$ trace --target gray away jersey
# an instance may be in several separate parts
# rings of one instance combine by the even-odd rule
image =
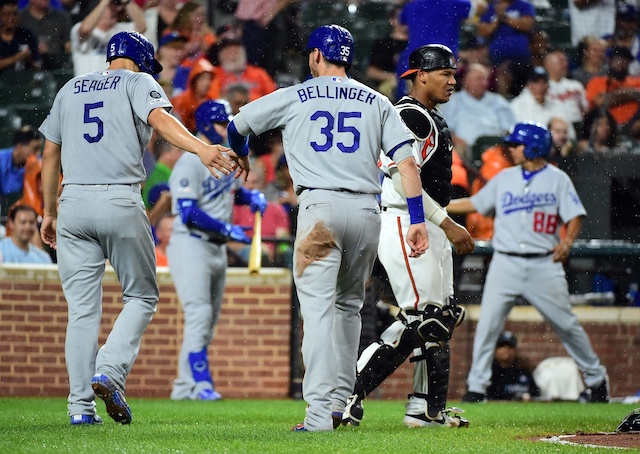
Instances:
[[[296,190],[303,188],[342,189],[365,193],[377,193],[381,192],[377,165],[380,149],[391,156],[401,145],[412,142],[412,138],[389,99],[353,79],[327,76],[310,79],[298,85],[278,90],[241,108],[240,114],[255,134],[277,128],[282,130],[283,144],[287,161]]]
[[[481,189],[478,193],[471,197],[471,202],[480,214],[486,215],[495,212],[494,231],[492,246],[496,251],[522,253],[542,253],[550,251],[559,241],[561,223],[586,214],[585,210],[568,175],[553,165],[547,164],[546,167],[536,173],[526,183],[523,177],[522,166],[516,166],[502,170]]]
[[[144,182],[145,178],[142,155],[151,137],[152,129],[147,123],[150,112],[157,107],[170,110],[172,106],[162,88],[149,74],[120,69],[94,72],[73,78],[63,86],[58,93],[48,116],[38,130],[51,142],[62,145],[62,158],[63,184],[131,184]]]
[[[172,211],[175,216],[173,227],[175,233],[186,233],[189,229],[183,224],[182,219],[178,214],[178,199],[190,199],[196,201],[200,209],[211,217],[224,222],[230,222],[231,218],[235,191],[243,182],[235,177],[235,173],[228,175],[223,175],[216,170],[221,179],[214,178],[207,167],[203,165],[198,156],[191,153],[184,153],[178,160],[171,173],[169,183],[173,204]]]

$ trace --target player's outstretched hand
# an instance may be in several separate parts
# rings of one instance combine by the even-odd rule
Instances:
[[[236,166],[232,158],[226,154],[231,151],[230,149],[219,145],[208,145],[198,155],[202,162],[216,179],[220,179],[220,175],[213,169],[217,169],[225,175],[228,175],[236,169]]]
[[[413,224],[409,227],[406,238],[406,241],[411,250],[409,257],[415,258],[419,257],[425,253],[429,246],[429,239],[425,223]]]
[[[56,218],[50,215],[44,214],[40,230],[41,236],[42,241],[53,249],[57,249],[56,234]]]
[[[450,218],[446,218],[440,225],[449,240],[453,245],[458,255],[464,255],[473,252],[475,245],[474,241],[465,227],[457,223]]]
[[[236,178],[241,178],[245,181],[247,180],[249,172],[251,167],[249,157],[247,156],[239,157],[232,149],[228,154],[229,158],[233,160],[237,169]]]

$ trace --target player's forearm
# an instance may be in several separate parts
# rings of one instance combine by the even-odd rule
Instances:
[[[414,158],[407,158],[396,164],[401,180],[402,189],[403,193],[407,199],[417,197],[422,195],[422,187],[420,178]]]
[[[465,198],[455,199],[451,201],[447,207],[447,212],[450,214],[464,214],[471,213],[476,211],[476,209],[472,203],[470,198],[466,197]]]
[[[565,234],[562,241],[570,245],[574,243],[580,233],[583,220],[583,216],[579,216],[569,221],[566,225],[566,229]]]
[[[424,210],[425,219],[438,226],[440,226],[444,220],[448,217],[447,212],[428,195],[424,189],[422,189],[423,206]],[[394,185],[394,189],[400,194],[404,196],[401,177],[399,173],[396,169],[392,169],[391,172],[392,180]]]
[[[59,183],[61,156],[60,157],[61,147],[47,140],[44,147],[41,172],[42,186],[44,205],[44,214],[55,217],[57,213],[58,183]]]
[[[156,108],[149,114],[148,123],[168,142],[177,147],[192,153],[197,154],[199,149],[207,146],[204,142],[191,134],[185,126],[178,120],[170,114],[163,108]]]

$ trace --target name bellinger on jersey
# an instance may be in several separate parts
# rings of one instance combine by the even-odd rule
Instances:
[[[303,103],[309,100],[318,99],[354,100],[362,102],[367,104],[372,105],[376,97],[374,93],[357,87],[335,86],[320,86],[314,85],[298,89],[297,93],[301,103]]]

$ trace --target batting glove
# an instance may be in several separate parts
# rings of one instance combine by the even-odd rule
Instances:
[[[247,244],[251,244],[251,238],[248,237],[245,232],[246,230],[250,230],[250,228],[245,228],[237,225],[233,225],[227,224],[227,235],[229,239],[235,241]]]
[[[250,203],[250,207],[252,214],[259,210],[262,216],[265,212],[267,207],[267,200],[263,193],[256,191],[252,191],[251,196]]]

